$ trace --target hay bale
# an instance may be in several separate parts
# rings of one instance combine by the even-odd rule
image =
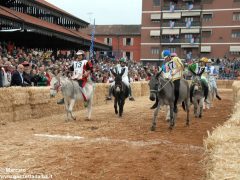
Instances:
[[[17,87],[11,87],[10,89],[9,87],[9,92],[12,94],[11,97],[12,102],[15,107],[15,105],[17,106],[29,104],[29,94],[27,89],[29,88]]]
[[[50,91],[49,87],[30,87],[32,88],[28,88],[28,92],[30,97],[29,100],[30,98],[30,104],[36,105],[39,104],[44,104],[49,103],[50,99]]]
[[[94,107],[96,105],[101,105],[105,103],[106,96],[108,96],[108,92],[110,85],[111,84],[96,84],[96,86],[93,98],[94,100],[93,99],[93,103]]]
[[[13,106],[12,97],[11,99],[12,93],[9,89],[10,88],[0,88],[0,108],[2,108],[9,107],[9,108]]]
[[[133,97],[141,97],[141,82],[135,82],[131,84],[132,92]]]
[[[13,121],[13,107],[0,107],[0,122],[6,122]]]
[[[240,104],[240,100],[235,102],[234,112],[229,120],[222,126],[217,127],[212,133],[208,133],[208,138],[204,140],[204,144],[206,155],[204,162],[205,162],[206,172],[207,179],[240,179],[240,150],[239,152],[240,146],[240,141],[239,137],[240,127],[240,110],[239,112]],[[234,95],[233,96],[235,100],[240,98],[240,83],[235,81],[232,85]],[[228,82],[227,83],[226,88],[232,83]]]
[[[50,105],[46,104],[32,104],[31,107],[31,117],[35,119],[41,118],[44,117],[51,116],[53,113],[53,109],[48,106]]]
[[[32,110],[31,111],[31,107],[28,103],[28,105],[24,105],[16,106],[13,107],[13,120],[16,121],[27,120],[31,118]]]
[[[149,89],[148,82],[144,81],[145,82],[141,82],[141,96],[149,96],[149,91],[150,93]]]

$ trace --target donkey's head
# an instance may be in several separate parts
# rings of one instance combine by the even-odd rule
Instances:
[[[160,84],[159,77],[161,73],[156,74],[158,75],[149,74],[147,75],[151,76],[151,78],[148,84],[150,89],[150,95],[149,99],[152,101],[155,101],[157,94]]]
[[[56,75],[53,75],[50,82],[50,97],[55,97],[57,93],[60,89],[61,85],[60,83],[60,79],[59,75],[55,76]]]
[[[123,69],[123,71],[119,74],[120,73],[115,73],[112,69],[111,72],[114,76],[115,78],[115,91],[118,92],[119,92],[123,90],[122,77],[123,73],[124,75],[125,69]]]
[[[195,76],[192,81],[192,83],[194,86],[194,91],[202,91],[201,77],[199,76]]]

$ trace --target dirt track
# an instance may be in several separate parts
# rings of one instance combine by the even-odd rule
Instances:
[[[22,169],[27,172],[21,174],[35,174],[52,175],[53,180],[82,179],[144,179],[168,180],[171,179],[183,180],[187,179],[191,180],[204,179],[204,170],[201,162],[203,155],[203,138],[207,136],[207,131],[227,120],[231,114],[232,102],[232,91],[226,90],[221,92],[223,99],[222,101],[215,100],[215,107],[209,110],[205,111],[201,120],[193,118],[193,112],[191,111],[191,118],[190,127],[185,127],[185,114],[181,109],[177,120],[175,129],[171,133],[168,129],[168,125],[164,120],[164,116],[161,112],[155,133],[150,131],[153,111],[148,108],[152,105],[147,96],[139,98],[134,102],[126,102],[125,110],[123,118],[119,119],[114,113],[112,101],[94,108],[92,121],[84,121],[85,113],[83,111],[76,113],[77,117],[77,122],[72,121],[68,123],[64,122],[65,115],[60,115],[52,117],[4,124],[0,124],[0,175],[4,174],[6,168],[11,168]],[[41,137],[46,134],[68,136],[67,138],[47,137]],[[70,139],[69,136],[75,136]],[[15,172],[11,174],[19,174]]]

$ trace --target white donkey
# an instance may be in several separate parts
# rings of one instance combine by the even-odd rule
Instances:
[[[73,114],[73,108],[76,101],[79,100],[83,101],[84,99],[82,91],[83,91],[79,85],[77,81],[69,79],[66,77],[59,75],[55,76],[53,76],[51,81],[50,84],[50,96],[53,97],[57,94],[58,90],[61,89],[64,98],[65,108],[67,113],[67,117],[66,121],[70,120],[69,119],[69,113],[73,120],[76,120],[76,118]],[[88,101],[84,104],[86,105],[88,110],[87,115],[87,120],[90,120],[92,111],[93,97],[95,86],[93,82],[89,78],[84,88],[85,96],[87,100]]]

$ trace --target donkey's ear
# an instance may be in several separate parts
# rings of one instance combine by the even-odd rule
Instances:
[[[111,72],[114,76],[115,78],[117,74],[112,70],[114,69],[110,69]]]

